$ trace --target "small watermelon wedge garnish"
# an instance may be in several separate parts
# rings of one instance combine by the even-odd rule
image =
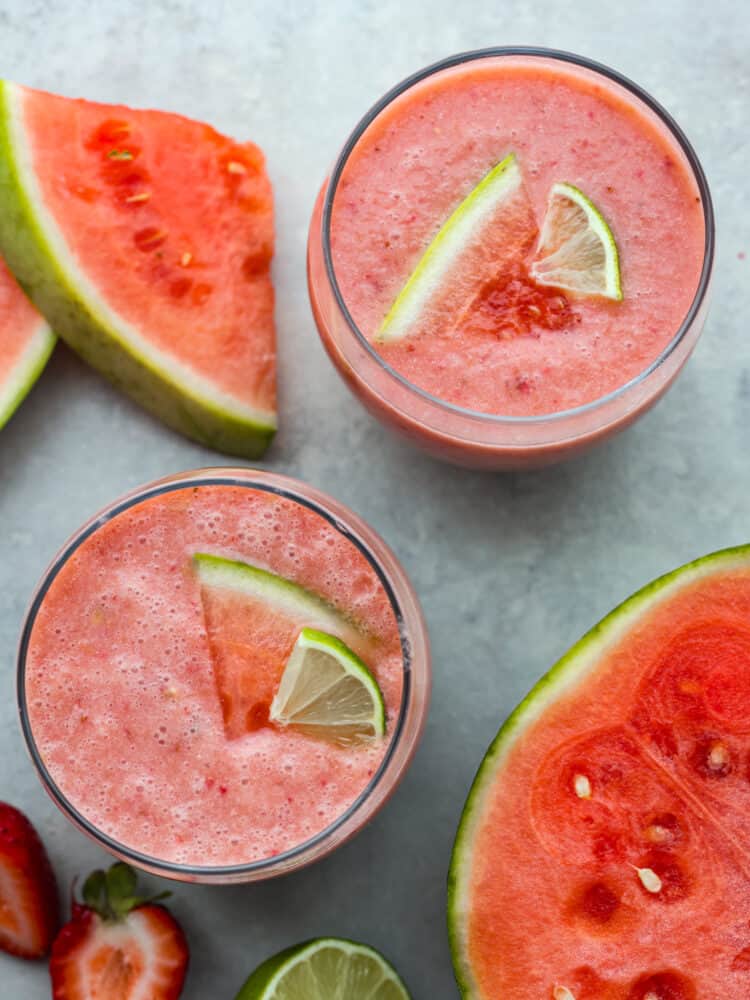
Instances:
[[[257,458],[269,444],[276,426],[274,301],[270,270],[274,239],[272,194],[261,151],[251,143],[238,144],[206,125],[174,114],[72,100],[4,82],[0,86],[0,247],[16,277],[58,334],[86,360],[164,422],[193,439],[223,452]]]
[[[456,974],[463,997],[473,1000],[711,1000],[750,997],[750,546],[719,552],[692,563],[642,589],[594,628],[541,680],[505,723],[483,761],[468,797],[455,844],[449,881],[449,926]]]
[[[55,344],[55,338],[47,323],[25,296],[2,260],[0,260],[0,429],[5,425],[27,394],[43,370]]]
[[[427,330],[436,334],[450,328],[488,284],[507,272],[514,271],[533,246],[539,230],[524,183],[522,171],[516,154],[510,153],[489,171],[454,210],[438,231],[422,255],[380,326],[375,339],[382,344],[393,343]]]
[[[288,660],[303,629],[312,628],[331,634],[361,652],[364,638],[343,614],[316,595],[296,584],[259,567],[207,553],[196,553],[193,558],[193,565],[198,577],[206,627],[226,735],[230,739],[235,739],[266,725]]]

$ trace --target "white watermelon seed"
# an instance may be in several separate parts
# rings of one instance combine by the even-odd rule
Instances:
[[[646,832],[649,840],[656,843],[663,843],[672,837],[671,831],[667,828],[658,824],[653,824],[648,827]]]
[[[587,776],[579,773],[574,776],[574,780],[573,782],[575,793],[579,798],[586,799],[591,798],[591,783]]]
[[[641,883],[646,890],[653,894],[659,893],[662,888],[662,881],[658,875],[650,868],[635,868],[636,872]]]
[[[246,174],[247,170],[244,165],[236,161],[230,161],[227,166],[228,173],[239,175]]]
[[[718,741],[712,744],[709,751],[707,762],[710,769],[717,771],[723,770],[729,762],[729,755],[726,746],[722,742]]]
[[[186,267],[192,262],[193,256],[190,252],[184,252],[182,255],[180,260],[181,266]]]
[[[554,987],[552,997],[553,995],[553,1000],[576,1000],[574,995],[567,987],[558,985]]]
[[[151,192],[142,192],[131,196],[125,199],[127,203],[140,203],[148,201],[151,197]]]

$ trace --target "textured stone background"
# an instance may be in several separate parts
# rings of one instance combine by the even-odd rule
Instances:
[[[628,5],[484,0],[339,0],[335,3],[171,0],[0,0],[0,74],[33,85],[96,99],[165,107],[207,119],[223,130],[256,139],[266,150],[278,197],[277,279],[282,427],[267,466],[310,480],[352,506],[390,541],[417,585],[431,629],[435,656],[434,704],[426,737],[412,769],[389,807],[353,842],[323,864],[276,883],[244,888],[177,888],[173,904],[190,937],[194,957],[185,1000],[230,1000],[249,970],[270,953],[305,936],[333,933],[365,939],[389,953],[412,985],[415,999],[455,997],[444,926],[444,883],[452,839],[469,781],[497,726],[526,689],[582,632],[633,590],[656,575],[711,549],[750,540],[748,438],[750,398],[747,304],[750,244],[746,170],[750,154],[750,23],[735,0],[698,4],[689,0],[633,0]],[[440,466],[387,436],[351,398],[323,354],[310,317],[303,270],[306,229],[315,193],[351,125],[385,89],[419,66],[461,49],[509,43],[543,44],[580,52],[610,64],[642,83],[680,119],[702,158],[714,192],[720,231],[713,310],[695,356],[666,400],[632,430],[588,457],[550,471],[493,477]],[[161,474],[218,462],[218,457],[167,432],[60,348],[37,388],[0,438],[0,797],[22,805],[41,828],[65,887],[74,875],[106,860],[48,804],[23,751],[14,708],[14,646],[30,591],[54,551],[80,522],[115,495]],[[43,1000],[49,996],[45,967],[25,965],[0,955],[0,994],[4,1000]]]

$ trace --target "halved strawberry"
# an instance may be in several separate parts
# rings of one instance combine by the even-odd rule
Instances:
[[[182,993],[189,957],[187,942],[181,929],[168,910],[156,903],[170,894],[164,893],[149,899],[136,896],[136,873],[127,865],[115,864],[106,872],[96,871],[85,881],[82,904],[74,900],[72,919],[61,931],[54,943],[50,963],[53,1000],[177,1000]]]
[[[46,851],[33,826],[23,814],[8,804],[0,803],[0,948],[15,955],[28,959],[40,958],[49,951],[59,925],[59,906],[56,882]]]

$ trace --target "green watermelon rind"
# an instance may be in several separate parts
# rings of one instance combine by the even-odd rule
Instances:
[[[237,593],[244,593],[292,615],[296,618],[313,623],[322,628],[347,635],[355,628],[343,613],[319,596],[297,584],[260,567],[209,553],[197,552],[191,557],[201,585],[212,587],[222,587]]]
[[[56,338],[45,321],[40,318],[21,358],[6,376],[6,382],[0,386],[0,430],[7,423],[30,391],[42,372],[56,344]]]
[[[217,401],[187,381],[209,383],[205,377],[188,375],[187,366],[173,361],[173,372],[128,339],[127,332],[102,314],[102,307],[87,290],[85,275],[75,273],[75,265],[53,246],[57,238],[64,247],[64,238],[51,234],[56,227],[39,198],[34,196],[34,173],[22,163],[24,145],[15,112],[15,84],[0,80],[0,248],[17,280],[57,333],[76,352],[126,394],[173,429],[214,450],[249,459],[261,458],[276,432],[275,414],[259,411],[255,416],[226,404],[226,397]]]
[[[329,946],[362,954],[374,959],[389,973],[389,979],[403,992],[404,998],[408,1000],[410,994],[405,984],[391,963],[379,952],[370,946],[346,938],[330,937],[322,937],[308,940],[283,950],[265,961],[253,972],[240,990],[235,1000],[265,1000],[269,989],[280,972],[323,947]]]
[[[690,562],[654,580],[628,598],[585,634],[536,684],[505,721],[485,754],[469,791],[456,834],[448,877],[448,933],[457,984],[464,1000],[487,1000],[473,976],[463,937],[472,855],[472,844],[482,816],[485,798],[495,785],[505,757],[518,737],[543,714],[544,710],[565,690],[582,682],[590,671],[595,668],[604,650],[624,636],[643,613],[689,584],[717,572],[750,565],[750,544],[717,551]]]

